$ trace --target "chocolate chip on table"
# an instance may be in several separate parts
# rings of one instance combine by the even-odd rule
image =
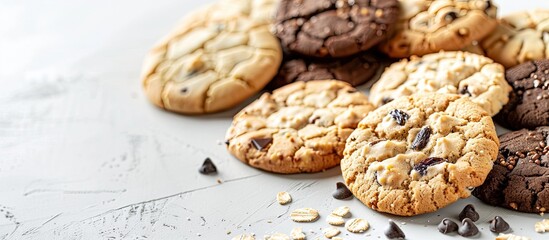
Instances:
[[[499,216],[495,216],[493,220],[490,221],[490,231],[494,232],[495,233],[501,233],[506,231],[510,229],[510,227],[508,223],[501,217]]]
[[[429,157],[413,167],[414,170],[418,172],[422,175],[425,175],[428,167],[445,162],[446,161],[448,161],[446,159],[437,157]]]
[[[210,174],[218,172],[216,167],[210,158],[206,158],[203,163],[201,167],[199,168],[199,172],[203,174]]]
[[[252,144],[256,149],[260,151],[264,149],[267,145],[271,143],[274,140],[271,138],[259,138],[257,139],[253,139],[251,140]]]
[[[404,126],[407,121],[408,120],[410,116],[405,112],[401,110],[397,109],[393,109],[395,110],[391,110],[389,114],[392,116],[392,117],[399,125]]]
[[[335,199],[339,199],[339,200],[348,198],[353,196],[352,192],[349,190],[345,184],[341,182],[337,182],[336,185],[336,189],[332,194],[332,195]]]
[[[439,232],[446,234],[450,233],[455,232],[457,231],[459,227],[458,224],[451,220],[447,218],[444,218],[439,224],[437,228],[438,228]]]
[[[432,132],[431,128],[427,126],[426,126],[422,128],[416,136],[411,146],[412,149],[415,150],[422,150],[427,144],[429,140],[430,136]]]
[[[467,218],[466,218],[462,220],[462,225],[458,230],[458,234],[464,237],[469,237],[477,235],[479,232],[478,228],[477,227],[471,219]]]
[[[388,239],[405,239],[405,235],[401,229],[394,221],[390,220],[389,221],[389,226],[385,229],[384,233]]]
[[[468,218],[475,222],[479,220],[479,215],[476,211],[474,206],[471,204],[467,204],[469,205],[466,205],[459,215],[459,220],[462,221],[466,218]]]

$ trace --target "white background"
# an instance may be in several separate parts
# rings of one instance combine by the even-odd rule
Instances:
[[[385,215],[369,210],[356,199],[340,201],[330,197],[336,182],[341,180],[338,167],[319,174],[277,175],[253,169],[232,158],[226,151],[222,141],[233,114],[240,108],[220,114],[192,117],[165,112],[150,105],[141,92],[139,75],[142,59],[152,44],[169,31],[177,20],[191,10],[210,1],[180,0],[101,0],[85,1],[63,0],[0,0],[0,148],[0,239],[226,239],[244,232],[260,235],[276,232],[289,233],[293,227],[302,226],[309,239],[323,238],[320,229],[328,226],[324,219],[332,209],[342,205],[350,206],[353,216],[367,219],[373,227],[363,235],[351,234],[341,228],[344,239],[384,239],[383,230],[389,217],[396,220],[410,239],[460,239],[459,235],[448,237],[437,232],[436,225],[443,217],[455,217],[466,203],[475,203],[481,216],[479,239],[494,239],[486,221],[499,214],[510,222],[515,233],[537,239],[549,239],[549,234],[541,235],[533,232],[533,224],[542,219],[539,215],[518,213],[482,204],[473,197],[431,214],[407,218]],[[541,7],[549,8],[549,1],[533,0],[515,1],[499,0],[500,13],[505,14],[513,11]],[[301,207],[311,207],[319,210],[322,217],[317,222],[300,224],[290,221],[288,211]],[[207,156],[212,158],[220,170],[217,176],[201,176],[196,170]],[[289,191],[295,200],[288,206],[281,206],[274,202],[277,191]]]

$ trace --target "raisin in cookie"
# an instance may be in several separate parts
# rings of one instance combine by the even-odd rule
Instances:
[[[523,128],[527,128],[532,129],[536,127],[549,125],[549,59],[528,62],[514,67],[506,71],[506,78],[509,84],[514,88],[510,96],[510,101],[495,118],[497,122],[508,128],[517,130]]]
[[[399,0],[401,11],[400,17],[390,40],[382,44],[381,49],[390,56],[396,58],[402,58],[414,55],[420,56],[442,50],[460,50],[472,43],[481,39],[489,34],[497,25],[496,15],[497,7],[493,4],[491,0],[471,0],[467,1],[459,0]]]
[[[317,57],[342,57],[349,56],[368,49],[372,47],[384,39],[389,27],[398,19],[398,7],[397,0],[281,0],[276,18],[275,33],[280,39],[283,47],[294,53]]]
[[[549,10],[538,9],[532,11],[515,13],[501,18],[497,27],[489,36],[482,40],[480,45],[484,50],[487,56],[502,64],[507,68],[532,60],[537,60],[549,58]]]
[[[370,99],[373,104],[379,106],[401,96],[406,96],[417,93],[431,92],[457,94],[466,96],[486,110],[492,116],[497,114],[508,101],[508,96],[511,89],[504,76],[504,68],[499,64],[486,57],[466,52],[441,52],[420,57],[413,57],[409,60],[405,59],[388,67],[370,91]]]
[[[260,90],[275,76],[282,58],[282,51],[276,38],[270,33],[268,17],[275,9],[273,0],[243,0],[235,1],[224,0],[191,13],[162,41],[153,48],[146,59],[143,72],[143,84],[146,95],[156,105],[171,111],[189,114],[196,114],[216,112],[228,109],[240,103]]]
[[[376,55],[370,52],[367,52],[349,57],[337,59],[323,59],[301,58],[293,58],[289,56],[284,59],[277,76],[269,83],[268,88],[272,90],[296,81],[306,81],[328,79],[336,79],[347,82],[353,86],[358,86],[363,84],[372,78],[377,72],[381,64]]]
[[[499,144],[492,118],[481,108],[467,98],[456,95],[426,93],[399,98],[371,112],[361,121],[356,129],[348,138],[341,164],[343,178],[355,197],[374,210],[398,215],[409,216],[436,211],[460,199],[470,197],[471,188],[481,185],[490,171],[496,158]]]
[[[273,172],[285,173],[317,172],[338,165],[342,157],[346,139],[365,115],[373,109],[366,96],[346,83],[334,80],[318,80],[320,81],[296,82],[275,90],[272,94],[266,93],[235,116],[226,136],[229,152],[242,161],[254,167]]]
[[[540,127],[533,130],[521,130],[504,134],[500,137],[501,145],[499,149],[499,154],[495,165],[484,184],[473,191],[473,195],[485,202],[492,205],[499,206],[523,212],[540,213],[545,213],[549,208],[549,127]]]

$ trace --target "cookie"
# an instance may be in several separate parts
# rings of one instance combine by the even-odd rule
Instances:
[[[373,109],[366,96],[346,83],[334,80],[319,80],[306,82],[296,82],[278,89],[270,93],[265,93],[257,100],[246,107],[235,116],[226,136],[229,152],[240,160],[254,167],[268,171],[282,173],[318,172],[338,165],[342,157],[346,139],[365,115]]]
[[[397,20],[399,10],[397,0],[373,0],[369,1],[359,0],[281,0],[276,16],[275,34],[281,41],[283,47],[291,52],[313,57],[346,57],[371,48],[384,39],[389,27]]]
[[[549,208],[549,127],[544,126],[531,130],[524,129],[504,134],[500,137],[501,144],[496,162],[485,183],[473,191],[473,195],[490,205],[499,206],[523,212],[536,213],[545,213]]]
[[[377,82],[372,87],[370,93],[370,101],[375,105],[379,106],[401,96],[408,96],[412,94],[430,92],[458,94],[469,98],[474,102],[478,104],[492,116],[499,112],[503,105],[509,101],[508,96],[511,88],[505,79],[503,67],[486,57],[466,52],[440,52],[419,57],[413,57],[409,60],[405,59],[388,67]]]
[[[233,107],[259,91],[275,76],[282,57],[282,51],[276,38],[270,33],[268,24],[267,17],[275,8],[273,0],[243,0],[235,1],[223,0],[217,3],[196,11],[187,16],[166,38],[154,47],[146,58],[142,75],[143,88],[149,100],[159,107],[176,112],[188,114],[197,114],[217,112]]]
[[[329,79],[337,79],[348,83],[354,86],[362,85],[372,78],[377,72],[380,66],[380,62],[373,53],[366,52],[351,57],[336,59],[330,59],[294,58],[289,57],[283,61],[277,76],[268,85],[268,89],[275,89],[296,81],[305,81]]]
[[[491,0],[471,0],[467,1],[459,0],[446,0],[442,1],[432,0],[399,0],[401,11],[400,17],[396,24],[395,29],[390,39],[381,45],[381,50],[394,58],[403,58],[415,55],[421,56],[443,50],[454,51],[462,49],[474,42],[480,40],[489,34],[497,25],[496,15],[497,7],[493,4]]]
[[[549,58],[549,10],[545,9],[538,9],[533,11],[523,12],[519,12],[506,16],[499,20],[498,26],[491,34],[481,41],[480,45],[485,52],[487,56],[502,64],[507,68],[509,68],[528,61],[544,59]]]
[[[527,128],[532,129],[536,127],[549,125],[549,59],[533,61],[524,63],[507,70],[506,75],[507,82],[512,86],[513,90],[510,96],[509,103],[503,107],[500,114],[495,117],[496,121],[507,128],[517,130],[523,128]]]
[[[341,164],[343,178],[355,197],[374,210],[403,216],[411,216],[435,211],[471,194],[471,188],[481,185],[490,171],[496,158],[499,144],[492,118],[480,107],[469,99],[457,95],[425,93],[399,98],[369,113],[348,138]]]

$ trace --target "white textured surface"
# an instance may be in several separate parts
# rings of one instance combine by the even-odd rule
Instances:
[[[458,235],[448,237],[438,233],[435,226],[444,217],[456,217],[464,205],[473,202],[482,216],[479,225],[482,233],[476,239],[493,239],[495,235],[488,230],[488,219],[499,214],[510,222],[515,234],[528,236],[534,239],[548,239],[549,235],[534,233],[534,223],[543,218],[534,214],[522,214],[485,205],[474,198],[460,201],[435,213],[409,218],[394,217],[369,210],[355,199],[342,201],[331,198],[336,182],[341,180],[338,167],[322,173],[283,176],[262,172],[242,164],[227,153],[222,143],[225,132],[236,109],[225,113],[200,117],[187,117],[162,111],[148,103],[140,89],[139,75],[142,58],[152,44],[170,30],[176,21],[187,12],[209,1],[173,0],[103,0],[85,1],[63,0],[0,1],[0,162],[0,239],[225,239],[244,232],[260,235],[276,232],[289,233],[295,226],[302,226],[309,239],[324,238],[320,229],[329,226],[325,221],[331,210],[342,205],[350,206],[353,217],[362,217],[370,222],[372,228],[363,234],[352,234],[341,228],[344,239],[385,239],[382,233],[390,217],[399,223],[409,239],[461,239]],[[321,217],[316,223],[295,223],[289,220],[289,210],[309,206],[320,210]],[[503,14],[516,10],[549,7],[549,1],[522,1],[500,0],[498,4]],[[217,176],[203,176],[196,171],[205,157],[212,157],[220,172]],[[278,191],[288,191],[294,202],[284,207],[275,202]]]

